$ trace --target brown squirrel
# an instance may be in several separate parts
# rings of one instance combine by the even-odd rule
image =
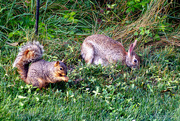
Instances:
[[[13,64],[13,67],[17,67],[18,69],[19,74],[21,75],[21,79],[25,81],[27,84],[31,84],[36,87],[41,88],[46,86],[50,83],[54,83],[62,81],[68,82],[69,78],[65,75],[67,75],[67,68],[65,64],[61,61],[49,62],[42,59],[41,60],[43,53],[43,47],[39,42],[35,41],[31,42],[29,42],[27,43],[19,49],[19,52]]]

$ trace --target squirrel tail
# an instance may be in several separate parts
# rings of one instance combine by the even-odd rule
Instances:
[[[29,42],[27,43],[19,49],[19,52],[13,64],[13,67],[17,67],[18,69],[18,71],[21,76],[21,77],[24,81],[26,80],[29,67],[29,64],[33,62],[37,61],[41,59],[44,51],[43,48],[42,44],[41,46],[40,43],[37,41],[32,41],[34,42]]]

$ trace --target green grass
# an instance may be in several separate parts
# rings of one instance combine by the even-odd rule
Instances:
[[[121,16],[121,20],[126,20],[129,15],[133,15],[135,13],[124,14],[125,9],[123,4],[119,4],[112,9],[113,15],[100,13],[99,9],[105,9],[106,4],[95,6],[99,2],[92,1],[80,2],[72,1],[66,2],[42,1],[40,11],[39,36],[35,36],[34,32],[35,18],[35,1],[29,0],[29,3],[21,1],[13,1],[1,2],[0,7],[0,55],[0,120],[108,120],[125,120],[130,121],[134,120],[139,121],[155,120],[176,121],[180,120],[180,86],[180,50],[179,46],[173,44],[169,45],[164,43],[156,44],[157,40],[153,34],[158,34],[159,37],[164,37],[158,29],[148,28],[152,33],[152,37],[154,41],[148,40],[148,35],[128,35],[129,39],[134,38],[139,38],[135,52],[141,56],[141,65],[139,70],[132,70],[120,64],[105,67],[93,65],[89,66],[85,64],[80,55],[80,48],[82,43],[86,36],[96,33],[100,33],[114,37],[115,28],[111,26],[119,26],[119,20],[117,16]],[[16,68],[12,68],[12,64],[18,52],[18,48],[24,43],[35,39],[44,45],[45,52],[43,58],[48,61],[52,61],[65,59],[66,64],[68,68],[69,83],[64,83],[50,84],[47,88],[41,90],[34,88],[30,85],[27,85],[21,80]],[[169,38],[172,33],[178,38],[173,41],[179,41],[178,36],[179,28],[176,24],[173,30],[164,31]],[[130,42],[124,41],[122,38],[117,40],[122,41],[127,50]],[[166,21],[169,21],[170,26],[174,25],[172,21],[177,21],[166,18]],[[100,17],[104,23],[100,24],[95,20]],[[15,46],[9,45],[16,42],[20,45]],[[135,20],[131,17],[130,19],[132,24]],[[123,28],[129,25],[122,23]],[[175,16],[178,14],[174,11]],[[170,39],[165,42],[172,41]],[[94,16],[89,18],[89,15]],[[108,21],[109,18],[113,21]],[[157,26],[159,21],[156,22]]]

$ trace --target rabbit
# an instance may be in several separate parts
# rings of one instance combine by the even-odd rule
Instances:
[[[123,46],[120,42],[116,41],[109,37],[104,35],[95,34],[95,35],[88,36],[83,42],[81,48],[81,55],[87,64],[94,64],[96,65],[101,64],[102,66],[106,66],[112,63],[114,63],[121,62],[124,66],[125,64],[129,67],[134,68],[138,68],[140,63],[140,59],[138,55],[134,52],[134,47],[136,46],[137,40],[135,40],[135,42],[130,45],[128,52],[127,53],[125,49]]]

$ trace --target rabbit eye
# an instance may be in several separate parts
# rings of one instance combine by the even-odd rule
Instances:
[[[134,59],[134,62],[137,63],[137,61],[138,60]]]
[[[60,66],[60,70],[63,70],[62,66],[61,68]]]

